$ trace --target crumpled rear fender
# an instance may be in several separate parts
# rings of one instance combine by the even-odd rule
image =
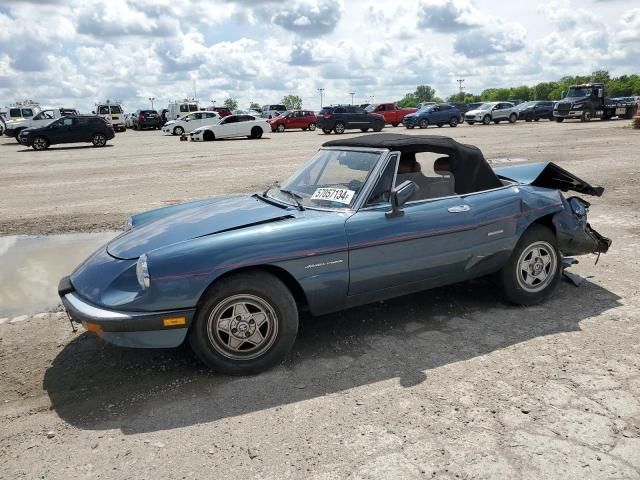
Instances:
[[[565,198],[560,194],[563,205],[563,209],[552,216],[552,221],[556,231],[556,236],[559,248],[562,254],[566,256],[581,255],[593,253],[598,254],[607,252],[612,242],[611,240],[603,236],[593,229],[589,223],[587,217],[590,204],[581,198],[576,196]]]

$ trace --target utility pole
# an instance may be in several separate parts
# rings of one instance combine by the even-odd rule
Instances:
[[[154,103],[155,97],[149,97],[148,99],[151,103],[151,108],[153,111],[154,107]]]
[[[459,85],[460,101],[462,101],[463,88],[464,88],[463,86],[465,79],[457,79],[456,81]]]
[[[321,88],[316,89],[319,91],[320,95],[321,110],[323,107],[323,93],[325,90],[326,89],[321,87]]]
[[[351,95],[351,105],[355,104],[354,103],[354,98],[355,92],[350,92],[349,95]]]

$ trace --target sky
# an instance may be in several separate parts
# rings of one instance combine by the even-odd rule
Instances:
[[[354,92],[355,103],[390,101],[401,98],[420,84],[430,84],[442,98],[458,91],[457,79],[464,79],[465,91],[480,93],[484,88],[534,84],[606,68],[614,75],[640,73],[640,0],[563,0],[541,1],[519,0],[420,0],[409,1],[325,0],[0,0],[0,107],[24,99],[33,99],[47,106],[75,107],[86,113],[98,102],[107,99],[122,101],[127,111],[150,107],[149,97],[155,97],[154,108],[161,109],[172,101],[196,95],[203,105],[220,104],[228,97],[236,98],[243,109],[251,103],[278,103],[287,93],[301,96],[304,108],[320,108],[319,88],[324,88],[324,104],[351,102],[350,92]]]

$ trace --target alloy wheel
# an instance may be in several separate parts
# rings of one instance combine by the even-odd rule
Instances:
[[[518,285],[524,290],[530,293],[535,293],[544,289],[553,281],[558,265],[557,256],[555,250],[549,243],[542,241],[537,241],[525,248],[517,261],[517,277]]]

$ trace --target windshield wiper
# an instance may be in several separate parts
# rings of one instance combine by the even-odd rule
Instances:
[[[290,190],[283,189],[279,189],[280,192],[287,194],[294,200],[296,204],[298,209],[301,211],[305,210],[304,209],[303,205],[300,203],[299,199],[302,199],[303,197],[296,193]]]

